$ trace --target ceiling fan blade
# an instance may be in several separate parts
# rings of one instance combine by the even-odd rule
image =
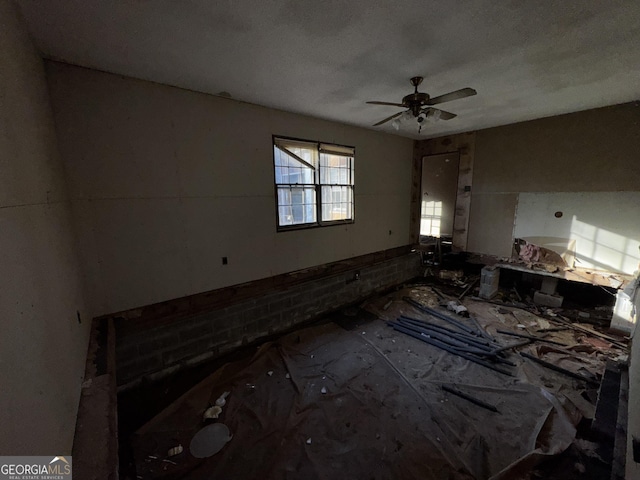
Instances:
[[[406,105],[401,104],[388,102],[374,101],[368,101],[367,104],[381,105],[394,106],[400,107],[404,107]]]
[[[457,115],[449,112],[431,107],[426,107],[421,111],[429,116],[429,113],[432,112],[431,115],[437,115],[437,119],[442,120],[450,120],[456,117],[457,117]]]
[[[440,119],[445,120],[450,120],[456,117],[457,117],[457,115],[449,112],[440,110]]]
[[[476,95],[477,93],[475,89],[469,88],[464,88],[459,90],[435,97],[429,99],[426,103],[428,105],[433,105],[451,101]]]
[[[440,117],[438,117],[442,120],[450,120],[456,117],[457,117],[457,115],[443,110],[437,109],[433,109],[435,110],[439,110],[440,114]]]
[[[390,116],[375,124],[372,126],[378,126],[387,122],[403,114],[405,112],[403,111]]]

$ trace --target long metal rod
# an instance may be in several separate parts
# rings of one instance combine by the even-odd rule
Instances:
[[[484,347],[489,350],[491,349],[491,344],[483,339],[460,332],[454,331],[440,326],[401,315],[398,320],[409,322],[422,327],[431,329],[451,336],[463,341],[467,341],[476,345]]]
[[[418,309],[424,312],[448,322],[456,326],[466,332],[471,334],[480,335],[475,330],[461,322],[454,319],[437,311],[425,306],[418,302],[410,298],[405,296],[403,300]]]
[[[419,334],[426,335],[430,338],[433,338],[444,343],[449,345],[457,350],[461,349],[469,353],[472,353],[478,355],[495,355],[488,349],[482,349],[458,339],[436,331],[429,330],[425,328],[416,326],[410,323],[398,322],[403,326]]]
[[[401,325],[396,323],[390,322],[391,326],[396,330],[418,339],[426,343],[430,344],[448,352],[461,357],[485,367],[508,376],[514,376],[512,373],[501,369],[487,362],[476,358],[469,354],[464,353],[451,348],[436,340],[428,338],[424,336],[407,329]]]
[[[451,387],[444,385],[440,385],[443,390],[460,397],[476,405],[484,408],[491,411],[498,413],[498,409],[493,405],[490,404],[471,396]]]
[[[481,334],[480,335],[490,341],[495,342],[495,338],[486,331],[480,324],[476,318],[471,315],[469,317],[476,327],[477,331]]]
[[[500,349],[492,349],[490,346],[470,344],[468,338],[458,338],[452,334],[431,330],[430,327],[409,322],[399,317],[397,321],[403,326],[417,333],[433,338],[446,344],[452,348],[467,353],[481,357],[489,357],[494,362],[516,367],[516,364],[504,358]]]
[[[468,334],[468,333],[456,331],[439,325],[434,324],[430,322],[402,315],[398,318],[405,320],[410,321],[417,324],[427,326],[434,329],[441,331],[460,339],[464,339],[469,341],[475,344],[490,347],[497,347],[502,346],[494,341],[490,341],[477,336]]]
[[[542,342],[557,345],[566,347],[567,345],[563,343],[550,340],[543,338],[530,335],[522,334],[504,330],[497,330],[497,333],[508,335],[521,338],[525,338],[530,340]]]
[[[510,349],[528,345],[532,343],[533,341],[528,339],[521,342],[518,342],[513,344],[502,346],[492,351],[495,353],[497,353],[505,351]]]
[[[539,333],[549,333],[554,332],[565,331],[570,329],[570,328],[566,326],[564,327],[557,327],[540,329],[536,330]]]
[[[468,349],[462,349],[447,344],[437,339],[432,338],[427,335],[415,332],[408,333],[404,325],[395,324],[394,327],[397,326],[404,328],[403,332],[408,334],[425,342],[431,344],[449,352],[467,359],[491,369],[507,375],[513,376],[511,373],[497,368],[494,364],[486,362],[483,358],[478,358],[481,353],[471,351]],[[504,363],[512,366],[516,366],[513,363],[500,358],[494,358]]]
[[[474,285],[478,282],[479,278],[476,278],[470,283],[458,297],[458,300],[462,300],[463,297],[472,289]]]
[[[520,352],[520,355],[533,361],[547,368],[574,378],[580,380],[584,381],[595,386],[599,386],[599,382],[596,381],[584,376],[565,369],[534,356],[529,354],[525,352]]]
[[[628,349],[628,345],[625,344],[617,340],[610,336],[575,324],[564,317],[559,316],[550,319],[551,321],[555,321],[564,325],[573,330],[577,330],[585,333],[589,335],[603,339],[615,345],[620,348],[624,349]]]

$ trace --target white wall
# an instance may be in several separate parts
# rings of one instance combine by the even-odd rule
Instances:
[[[545,199],[541,204],[524,215],[522,209],[518,206],[519,226],[535,223],[546,214],[546,206],[553,208],[549,201],[566,200],[557,210],[565,209],[562,222],[548,222],[546,231],[531,235],[561,237],[565,232],[563,221],[575,215],[583,216],[586,205],[576,209],[579,196],[597,192],[599,209],[590,211],[587,215],[589,225],[625,231],[624,236],[636,240],[640,240],[640,223],[627,221],[638,208],[630,209],[622,204],[626,198],[624,192],[640,192],[640,164],[637,153],[640,142],[640,104],[635,102],[482,130],[476,132],[471,210],[468,245],[470,251],[501,256],[510,256],[513,238],[514,215],[519,196],[537,194],[539,199],[548,194],[559,194]],[[617,240],[607,241],[605,247],[618,248]],[[607,259],[598,263],[606,264]]]
[[[640,263],[640,225],[638,221],[640,205],[640,192],[617,192],[519,193],[514,233],[516,238],[539,237],[553,237],[575,241],[575,266],[593,269],[632,274],[637,270]],[[555,212],[563,212],[561,217],[555,218]],[[531,243],[537,243],[532,238]]]
[[[94,314],[105,314],[266,277],[410,243],[409,232],[412,140],[147,82],[57,63],[46,63],[60,147],[69,179],[89,295]],[[272,134],[355,146],[355,224],[277,233],[275,213]],[[222,256],[229,258],[229,265],[222,266]]]
[[[84,307],[77,259],[75,255],[69,204],[66,199],[62,167],[58,154],[43,64],[31,43],[14,4],[9,0],[0,0],[0,264],[2,271],[0,281],[0,455],[57,455],[71,453],[80,388],[84,371],[90,317]],[[76,311],[81,313],[82,324],[78,323]]]

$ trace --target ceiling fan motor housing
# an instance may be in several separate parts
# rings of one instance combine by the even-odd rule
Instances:
[[[420,108],[426,104],[431,97],[426,93],[416,92],[403,97],[402,104],[412,111],[413,115],[417,117],[420,113]]]

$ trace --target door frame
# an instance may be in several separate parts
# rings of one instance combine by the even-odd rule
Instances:
[[[422,160],[423,156],[445,153],[459,153],[459,169],[455,211],[454,218],[453,251],[466,251],[467,245],[472,189],[473,165],[475,149],[476,132],[468,132],[449,136],[415,142],[412,169],[412,183],[410,221],[410,233],[412,241],[415,245],[419,246],[419,236],[421,205],[421,197]]]

